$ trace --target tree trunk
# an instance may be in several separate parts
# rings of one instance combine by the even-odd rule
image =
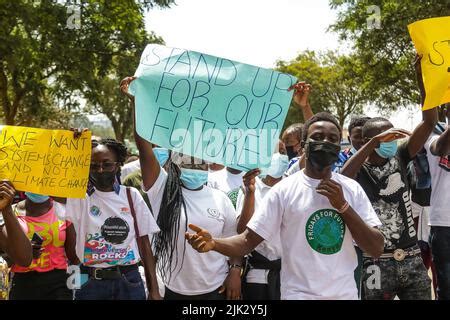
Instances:
[[[0,100],[2,104],[3,114],[3,115],[5,119],[5,124],[8,125],[14,125],[14,120],[15,116],[13,113],[13,108],[10,102],[8,95],[7,86],[8,88],[8,81],[6,75],[3,70],[3,63],[4,62],[0,61],[0,68],[1,66],[0,75]]]
[[[123,137],[120,124],[114,117],[110,117],[111,125],[112,123],[114,133],[115,135],[115,139],[121,142],[123,142]]]
[[[15,115],[10,112],[5,115],[5,124],[8,125],[14,125],[15,123]]]
[[[121,142],[124,143],[124,136],[122,131],[119,127],[118,130],[114,129],[116,140]]]
[[[344,127],[345,117],[343,116],[339,116],[339,124],[343,130]]]
[[[338,110],[337,115],[338,120],[339,124],[343,130],[343,128],[346,116],[345,114],[345,110]]]

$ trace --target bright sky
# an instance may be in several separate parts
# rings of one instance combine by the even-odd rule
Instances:
[[[335,21],[337,15],[328,7],[328,0],[176,0],[177,4],[168,9],[154,9],[146,13],[146,27],[163,38],[167,46],[188,49],[263,67],[273,68],[278,60],[290,60],[295,58],[298,53],[307,49],[316,50],[335,50],[346,51],[344,46],[338,43],[338,35],[326,31],[329,25]],[[410,120],[408,111],[400,111],[389,117],[395,126],[410,130],[421,118],[421,113],[417,111]],[[367,111],[370,116],[378,115],[376,111]]]
[[[308,49],[318,50],[328,48],[332,49],[338,46],[337,35],[330,33],[326,33],[326,29],[335,18],[335,14],[328,8],[328,0],[178,0],[177,5],[169,9],[155,9],[146,14],[146,25],[148,29],[163,37],[167,45],[193,50],[263,67],[274,67],[276,61],[281,59],[286,60],[292,59],[301,51]]]

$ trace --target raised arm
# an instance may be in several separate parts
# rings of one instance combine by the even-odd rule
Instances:
[[[298,82],[292,86],[288,89],[289,91],[293,89],[294,89],[293,101],[296,106],[301,110],[303,115],[304,121],[306,121],[311,118],[314,114],[311,107],[309,103],[309,96],[312,90],[312,86],[311,85],[306,83],[307,82]]]
[[[141,168],[143,183],[145,191],[146,190],[150,189],[154,184],[158,178],[160,173],[161,168],[157,159],[153,152],[152,145],[150,142],[144,139],[137,133],[136,128],[135,103],[134,95],[133,97],[128,91],[129,85],[136,77],[126,77],[121,81],[120,86],[121,92],[128,97],[130,101],[132,106],[133,118],[133,129],[136,145],[139,151],[139,156]]]
[[[242,233],[238,235],[226,238],[218,239],[213,239],[210,233],[206,230],[192,224],[189,224],[189,228],[196,232],[195,234],[191,234],[186,231],[185,238],[193,248],[199,252],[207,252],[213,250],[229,257],[242,257],[253,251],[264,239],[253,231],[248,228]]]
[[[376,136],[371,139],[355,154],[347,161],[341,171],[341,174],[353,179],[355,178],[369,155],[374,151],[374,149],[378,148],[381,142],[389,142],[407,137],[409,134],[407,131],[393,128]]]
[[[256,176],[260,175],[260,169],[253,169],[245,174],[243,177],[243,181],[245,188],[245,192],[243,204],[240,214],[237,226],[237,232],[240,233],[245,232],[247,224],[253,216],[255,209],[255,182]]]
[[[407,144],[409,154],[411,159],[415,157],[417,154],[423,147],[425,143],[428,139],[434,128],[436,124],[438,119],[438,115],[437,108],[426,110],[422,112],[423,116],[423,119],[419,125],[417,126],[408,140],[408,146]]]
[[[448,123],[447,128],[439,137],[438,139],[433,142],[430,148],[432,154],[436,156],[441,156],[439,157],[450,155],[450,131],[449,127],[450,123],[450,106],[447,106],[446,112],[447,122]]]
[[[6,252],[15,264],[26,267],[30,265],[32,261],[32,248],[30,240],[28,239],[12,209],[11,204],[15,194],[15,190],[11,183],[4,180],[0,182],[0,210],[4,220],[4,226],[0,227],[0,248]]]
[[[438,115],[437,108],[433,108],[422,112],[423,119],[420,124],[416,127],[408,141],[408,151],[411,159],[415,157],[417,154],[423,147],[425,143],[428,139],[438,121]],[[425,99],[425,95],[426,95],[424,87],[421,66],[421,56],[416,55],[415,65],[416,75],[418,83],[419,90],[421,94],[421,103],[423,107]]]

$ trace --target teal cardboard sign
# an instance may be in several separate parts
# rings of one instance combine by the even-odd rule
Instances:
[[[279,137],[292,97],[293,92],[286,90],[297,81],[293,76],[275,71],[245,64],[226,59],[187,50],[152,44],[146,47],[135,75],[138,78],[131,83],[130,92],[135,95],[136,113],[136,127],[138,134],[145,139],[165,148],[201,159],[245,171],[255,168],[265,168],[269,166],[272,154],[277,146]]]

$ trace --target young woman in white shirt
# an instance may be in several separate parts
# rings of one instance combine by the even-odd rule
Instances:
[[[142,262],[145,269],[146,282],[150,299],[160,299],[156,275],[155,262],[150,243],[150,236],[160,230],[139,192],[134,188],[127,188],[117,183],[120,179],[120,167],[126,159],[126,147],[121,143],[113,139],[103,139],[99,141],[93,140],[90,173],[90,180],[91,184],[84,199],[66,199],[66,211],[67,219],[73,223],[77,234],[76,245],[76,253],[81,262],[80,271],[88,279],[81,284],[81,288],[75,291],[75,300],[145,300],[146,296],[143,282],[138,269],[138,264]]]
[[[232,203],[224,193],[205,185],[208,179],[208,164],[201,160],[188,157],[179,157],[178,165],[174,163],[177,155],[173,154],[166,164],[167,171],[161,167],[152,149],[151,143],[143,139],[135,132],[136,144],[139,150],[144,189],[147,193],[159,226],[161,230],[153,239],[154,251],[158,261],[158,270],[165,285],[165,300],[208,300],[239,299],[241,295],[240,291],[241,259],[237,257],[228,259],[220,254],[213,252],[203,256],[186,244],[184,237],[188,223],[199,223],[208,225],[214,235],[220,237],[230,236],[236,234],[236,214]],[[121,91],[128,96],[134,106],[134,97],[128,93],[128,86],[134,78],[128,77],[121,81]]]

